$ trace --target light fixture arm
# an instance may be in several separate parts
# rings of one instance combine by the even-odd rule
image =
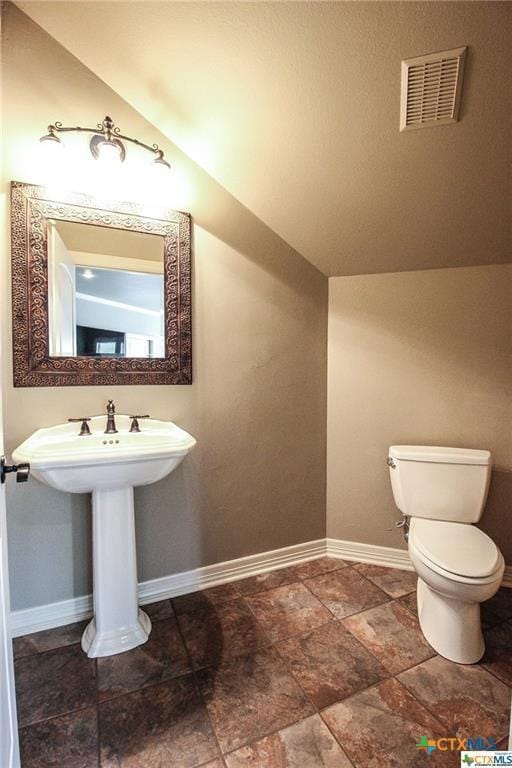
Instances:
[[[151,152],[155,155],[155,162],[159,162],[166,165],[169,165],[164,158],[164,153],[156,143],[149,145],[135,138],[122,134],[111,118],[107,115],[102,122],[97,124],[96,128],[76,126],[63,126],[61,122],[57,121],[53,124],[48,125],[48,136],[56,139],[56,133],[77,132],[83,132],[103,137],[108,141],[117,143],[121,140],[129,142]],[[44,139],[48,137],[41,138]]]

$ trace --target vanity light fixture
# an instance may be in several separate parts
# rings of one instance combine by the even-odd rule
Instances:
[[[153,157],[150,165],[159,175],[164,171],[166,175],[170,170],[171,166],[164,158],[164,154],[157,144],[149,145],[137,139],[121,134],[119,129],[108,115],[102,122],[97,124],[96,128],[70,127],[64,126],[58,121],[48,126],[48,133],[40,138],[40,142],[44,147],[46,151],[56,154],[64,149],[65,145],[57,134],[67,132],[84,132],[93,134],[89,144],[90,151],[93,157],[105,165],[114,165],[125,160],[126,152],[123,141],[132,143],[152,153]]]

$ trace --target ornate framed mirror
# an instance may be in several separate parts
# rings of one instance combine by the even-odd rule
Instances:
[[[13,363],[15,387],[151,384],[191,384],[192,378],[191,301],[191,219],[189,214],[170,210],[162,210],[125,202],[108,203],[86,195],[17,182],[11,182]]]

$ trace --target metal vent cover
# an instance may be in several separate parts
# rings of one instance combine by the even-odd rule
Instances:
[[[400,131],[408,130],[449,123],[458,121],[465,59],[467,47],[430,54],[408,59],[402,61]]]

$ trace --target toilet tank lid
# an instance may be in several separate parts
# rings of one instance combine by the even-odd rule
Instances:
[[[480,450],[450,447],[409,445],[394,445],[389,448],[389,455],[391,458],[410,461],[460,464],[483,465],[490,465],[492,460],[491,453],[486,450]]]

